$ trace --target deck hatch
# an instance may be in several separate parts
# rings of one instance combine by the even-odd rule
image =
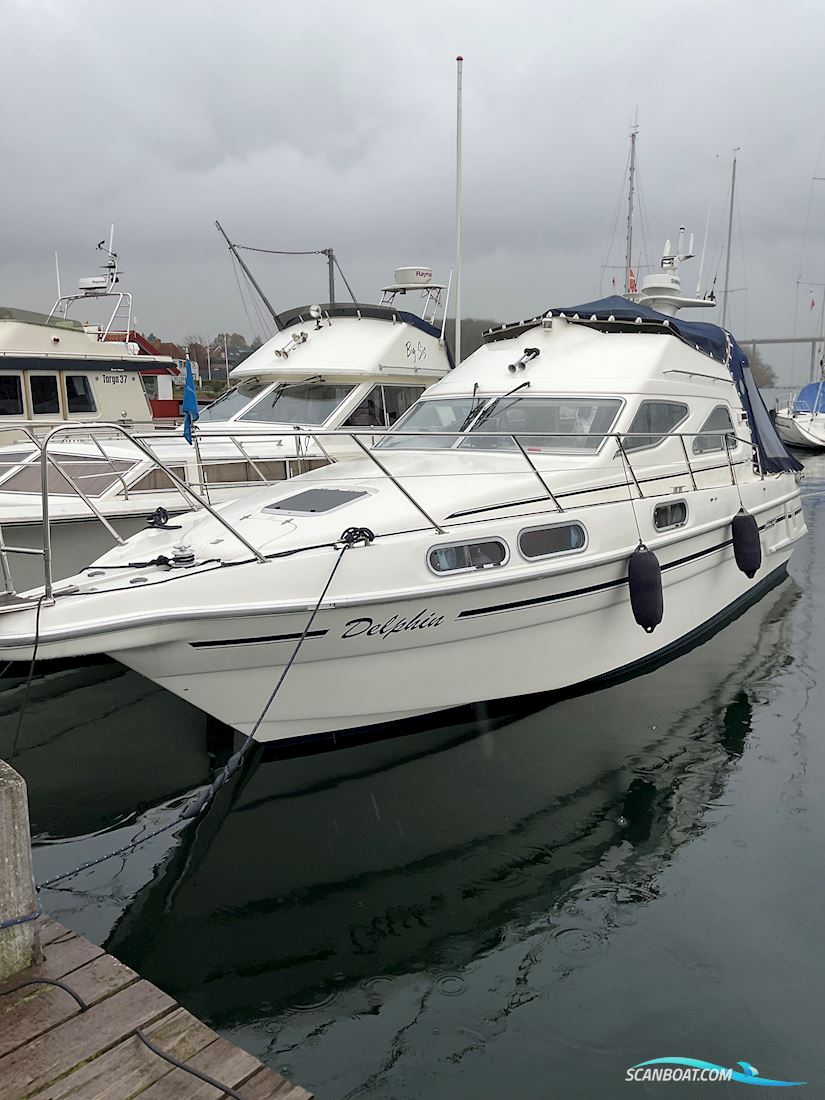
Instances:
[[[366,490],[322,489],[310,489],[280,500],[266,506],[262,511],[300,515],[308,515],[328,512],[367,495]]]

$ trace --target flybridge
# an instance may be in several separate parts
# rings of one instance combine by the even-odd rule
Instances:
[[[770,418],[750,368],[746,354],[727,330],[707,322],[682,321],[620,296],[611,297],[571,307],[554,308],[537,317],[485,333],[484,338],[487,343],[514,338],[536,327],[551,325],[554,318],[562,318],[568,322],[608,332],[643,332],[673,335],[690,347],[727,367],[741,399],[758,449],[763,469],[769,473],[802,470],[801,464],[787,452]]]

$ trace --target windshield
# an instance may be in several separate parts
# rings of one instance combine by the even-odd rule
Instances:
[[[467,419],[474,402],[472,397],[463,397],[454,399],[430,400],[421,401],[410,409],[394,426],[378,446],[385,448],[408,449],[426,449],[449,448],[457,442],[459,436],[449,436],[433,439],[411,436],[405,436],[398,431],[402,428],[417,432],[445,432],[460,428]],[[477,400],[475,404],[480,409],[483,403]]]
[[[227,421],[271,384],[254,378],[242,381],[239,385],[228,391],[199,413],[199,422],[206,422]]]
[[[512,439],[486,433],[509,433],[515,435],[522,447],[531,452],[562,452],[581,451],[592,453],[598,450],[616,420],[622,404],[619,399],[580,397],[533,397],[520,394],[499,398],[494,407],[488,398],[476,404],[479,414],[468,434],[435,439],[402,437],[398,429],[425,431],[446,431],[460,427],[473,405],[472,398],[422,400],[393,428],[378,446],[402,449],[427,449],[457,446],[462,449],[517,449]],[[487,414],[482,413],[485,406],[490,410]]]
[[[352,385],[337,385],[318,382],[314,383],[309,382],[294,385],[290,384],[274,390],[241,416],[241,420],[284,424],[319,425],[326,421],[335,410],[356,387]]]

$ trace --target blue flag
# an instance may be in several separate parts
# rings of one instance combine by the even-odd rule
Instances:
[[[188,358],[185,363],[185,377],[184,390],[181,408],[184,415],[183,434],[188,443],[192,445],[192,425],[198,419],[199,413],[195,384],[190,360]]]

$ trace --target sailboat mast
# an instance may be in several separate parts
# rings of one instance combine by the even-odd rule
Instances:
[[[725,328],[728,309],[729,283],[732,238],[737,160],[736,154],[738,150],[738,146],[734,151],[732,167],[729,214],[726,255],[725,276],[723,295],[723,304],[721,324]]]
[[[460,54],[456,59],[457,65],[456,133],[456,249],[455,272],[455,323],[454,350],[456,367],[461,364],[461,212],[462,136],[462,92],[463,58]]]
[[[284,327],[273,307],[265,295],[233,243],[228,236],[220,223],[216,220],[215,225],[218,230],[225,239],[230,250],[251,282],[274,321],[277,330],[281,331]]]
[[[628,208],[626,238],[626,256],[624,289],[626,294],[630,293],[630,287],[632,264],[632,246],[635,176],[636,146],[636,140],[638,132],[638,123],[634,122],[630,135],[631,146],[630,152],[628,200]]]

